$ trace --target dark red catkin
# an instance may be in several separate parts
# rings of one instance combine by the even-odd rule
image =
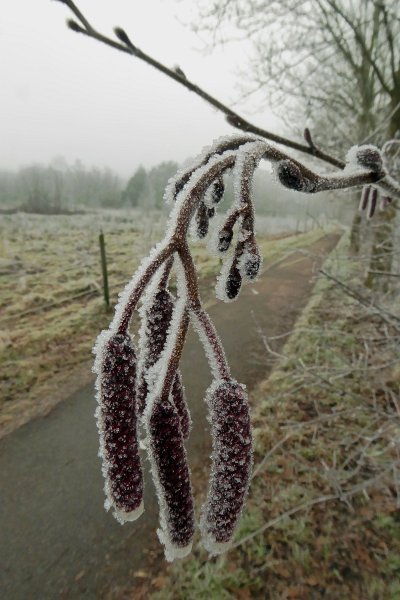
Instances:
[[[237,265],[237,261],[234,260],[229,271],[228,276],[226,280],[226,295],[229,300],[233,300],[238,296],[241,286],[242,282],[242,278],[239,270]]]
[[[138,448],[137,427],[137,415],[135,394],[136,360],[135,351],[129,334],[113,334],[105,343],[102,352],[98,355],[100,363],[97,369],[98,377],[98,407],[96,411],[97,422],[100,436],[100,455],[103,460],[103,474],[105,479],[106,509],[113,507],[115,516],[121,523],[138,518],[143,511],[143,476]]]
[[[144,307],[142,312],[143,324],[141,332],[141,338],[142,354],[137,386],[137,398],[139,414],[142,415],[145,408],[148,391],[148,383],[146,379],[146,375],[148,371],[159,359],[164,348],[166,341],[174,309],[175,301],[170,292],[164,288],[160,288],[154,295],[152,301],[148,307]],[[171,392],[173,400],[176,406],[182,425],[182,433],[185,440],[189,437],[191,422],[189,411],[186,400],[180,372],[178,370],[175,376]]]
[[[378,148],[371,146],[360,146],[357,150],[356,157],[358,164],[376,173],[381,173],[383,166],[382,155]]]
[[[159,359],[164,348],[173,312],[174,304],[174,299],[168,290],[164,288],[157,290],[150,302],[145,304],[141,310],[143,322],[140,334],[141,353],[140,368],[138,375],[137,390],[137,394],[139,413],[142,416],[145,406],[146,399],[148,392],[148,384],[145,377],[149,368],[153,366]]]
[[[226,260],[217,279],[216,292],[216,297],[226,302],[234,300],[238,296],[242,283],[242,276],[239,267],[239,262],[242,251],[242,242],[239,242],[236,247],[234,255]]]
[[[228,216],[222,228],[219,230],[217,240],[216,246],[218,251],[222,253],[226,252],[229,248],[233,237],[233,229],[242,212],[242,209],[236,209],[230,214]],[[242,224],[242,230],[243,228],[243,222]]]
[[[222,253],[227,251],[229,249],[233,236],[233,228],[223,227],[218,233],[217,247],[218,251]]]
[[[209,227],[209,221],[210,215],[207,207],[203,201],[201,201],[196,212],[195,220],[196,224],[196,233],[198,238],[202,239],[207,235]]]
[[[238,242],[236,246],[234,255],[232,259],[231,265],[225,276],[226,277],[225,284],[225,295],[228,300],[234,300],[238,295],[241,288],[243,278],[241,273],[240,266],[244,249],[244,242]],[[224,268],[221,274],[223,280],[224,274]]]
[[[238,261],[240,274],[245,279],[252,281],[256,279],[258,275],[261,264],[261,257],[260,252],[256,243],[253,236],[249,237],[251,238],[244,242],[243,252]]]
[[[241,513],[248,487],[252,466],[252,441],[249,404],[243,386],[234,381],[220,381],[214,383],[208,390],[206,398],[209,408],[210,420],[212,428],[213,447],[211,475],[207,499],[202,509],[202,514],[200,524],[204,545],[211,554],[218,554],[224,552],[230,544]]]
[[[382,196],[384,197],[381,197],[380,208],[381,210],[385,210],[392,202],[392,198],[386,196]]]
[[[193,497],[190,479],[190,474],[182,434],[181,425],[178,413],[170,398],[166,399],[155,398],[151,408],[147,424],[148,452],[160,507],[160,520],[161,528],[157,531],[160,541],[165,547],[165,558],[170,561],[186,556],[191,549],[195,526]]]
[[[368,211],[368,216],[367,214],[368,219],[372,219],[375,213],[377,203],[378,195],[378,190],[375,188],[373,188],[371,193],[370,195]]]
[[[220,202],[223,197],[225,191],[225,187],[223,177],[221,176],[214,181],[212,185],[211,198],[213,204],[217,204]]]
[[[366,210],[367,206],[368,206],[369,198],[371,191],[371,186],[364,186],[361,193],[360,203],[359,206],[359,210],[362,211]]]

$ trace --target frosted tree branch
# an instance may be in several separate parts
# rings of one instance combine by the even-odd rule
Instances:
[[[231,171],[234,185],[234,202],[226,211],[210,246],[223,262],[216,286],[217,297],[225,302],[233,302],[240,293],[243,282],[256,280],[263,260],[255,237],[252,185],[254,173],[261,159],[270,162],[280,183],[290,189],[310,194],[322,191],[363,187],[360,209],[367,211],[370,219],[376,211],[380,194],[382,210],[400,196],[400,185],[386,172],[380,151],[374,146],[352,146],[343,162],[316,147],[308,128],[304,133],[306,145],[275,135],[252,124],[189,80],[180,68],[170,69],[138,48],[123,29],[115,28],[116,40],[99,33],[91,24],[72,0],[56,0],[69,7],[76,20],[69,20],[68,25],[74,31],[144,61],[196,94],[225,115],[228,123],[246,133],[218,140],[168,183],[164,198],[172,207],[165,236],[142,262],[120,296],[110,328],[99,335],[94,350],[98,408],[96,414],[100,440],[100,454],[105,482],[106,505],[121,523],[137,519],[143,511],[143,481],[138,431],[143,426],[148,457],[159,503],[160,527],[157,532],[169,561],[186,556],[191,550],[195,529],[194,502],[185,444],[190,432],[191,422],[179,366],[189,325],[197,332],[208,360],[213,380],[206,394],[213,446],[211,471],[207,497],[201,512],[200,529],[204,546],[213,555],[229,550],[244,505],[252,470],[252,437],[249,406],[245,388],[234,379],[216,330],[201,301],[196,268],[188,240],[191,231],[200,240],[208,235],[225,191],[224,176]],[[338,168],[333,174],[320,174],[271,144],[266,139],[316,157]],[[343,490],[327,468],[334,492],[293,509],[286,516],[319,503],[334,499],[345,500],[357,492],[358,488]],[[130,335],[129,328],[136,311],[141,322],[137,346]],[[176,277],[176,296],[170,290],[170,280]],[[260,533],[277,522],[273,520],[253,535]],[[266,456],[254,473],[259,473],[266,463]],[[393,314],[384,318],[393,324]],[[290,433],[278,444],[283,445]],[[247,536],[238,545],[254,536]]]
[[[138,425],[143,424],[146,434],[147,450],[160,507],[159,539],[164,544],[167,561],[186,556],[191,550],[194,533],[194,509],[189,468],[184,444],[190,432],[190,419],[179,365],[189,324],[197,331],[208,359],[213,380],[205,399],[209,408],[213,444],[212,467],[207,498],[201,514],[200,527],[204,545],[212,555],[225,552],[230,546],[244,503],[251,475],[252,443],[249,406],[245,389],[232,376],[221,341],[211,320],[201,303],[197,271],[188,241],[189,231],[199,238],[206,237],[224,194],[224,174],[231,171],[235,190],[233,205],[226,209],[222,224],[212,237],[215,242],[214,251],[221,256],[223,263],[216,287],[217,297],[226,302],[234,301],[239,295],[243,281],[256,279],[262,261],[255,237],[252,180],[261,158],[272,162],[279,180],[284,186],[310,193],[325,189],[335,189],[370,184],[374,190],[391,188],[379,151],[371,146],[353,147],[349,153],[345,170],[329,176],[321,176],[260,138],[252,136],[234,136],[218,140],[168,183],[164,198],[172,207],[165,236],[144,260],[120,296],[110,328],[101,333],[95,346],[98,401],[97,418],[108,508],[113,508],[115,516],[122,522],[137,519],[143,510],[143,481],[138,446]],[[135,310],[141,319],[139,342],[136,348],[128,330]],[[176,276],[176,298],[169,290],[170,278]]]

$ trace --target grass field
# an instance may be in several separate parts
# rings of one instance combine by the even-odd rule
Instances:
[[[162,237],[165,215],[128,211],[99,211],[91,214],[71,216],[45,216],[21,214],[2,216],[0,224],[0,360],[1,364],[0,397],[0,434],[11,430],[16,425],[50,408],[61,399],[90,381],[91,348],[99,331],[108,325],[110,318],[104,307],[98,236],[101,228],[105,232],[111,300],[114,305],[118,294],[151,246]],[[316,229],[305,234],[271,236],[261,235],[260,242],[266,266],[298,247],[305,247],[323,234]],[[205,301],[213,299],[213,283],[211,279],[219,271],[219,258],[211,257],[203,244],[194,244],[195,259],[201,274],[200,285]]]
[[[58,379],[57,394],[64,385],[72,390],[86,382],[90,376],[87,366],[96,332],[107,324],[110,317],[105,311],[102,295],[102,282],[98,236],[101,228],[105,231],[110,285],[113,301],[143,255],[160,235],[162,222],[158,214],[145,216],[136,212],[103,211],[89,215],[63,216],[41,216],[21,214],[1,217],[0,274],[1,284],[0,307],[0,360],[2,365],[0,395],[0,426],[5,427],[15,419],[31,413],[53,390],[49,383],[56,375]],[[77,378],[69,378],[76,369]]]

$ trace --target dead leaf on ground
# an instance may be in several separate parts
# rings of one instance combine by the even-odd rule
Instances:
[[[167,582],[168,581],[166,577],[160,576],[151,580],[151,584],[157,589],[160,590],[166,586]]]
[[[134,572],[134,576],[135,578],[139,578],[144,579],[149,577],[150,576],[149,573],[143,570],[139,570]]]

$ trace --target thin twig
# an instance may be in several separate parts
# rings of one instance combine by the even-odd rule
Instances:
[[[345,167],[345,162],[323,151],[314,144],[310,135],[305,145],[272,133],[251,123],[217,99],[174,69],[170,69],[141,50],[134,45],[123,29],[118,28],[119,38],[122,42],[118,42],[96,31],[72,0],[57,0],[68,6],[84,27],[69,25],[74,31],[85,35],[120,51],[130,54],[152,66],[189,90],[195,93],[204,100],[225,115],[229,124],[238,129],[257,135],[274,142],[291,148],[319,159],[341,169]]]
[[[339,500],[344,501],[374,485],[381,480],[393,469],[393,465],[388,468],[374,477],[368,480],[356,485],[352,488],[344,492],[324,495],[298,505],[290,509],[284,513],[272,519],[255,531],[234,543],[231,547],[232,549],[240,546],[250,541],[268,529],[275,526],[285,519],[299,512],[309,509],[316,505],[334,500]]]
[[[358,292],[354,290],[338,279],[332,275],[328,273],[323,269],[320,269],[319,272],[327,278],[333,281],[345,291],[347,295],[358,301],[361,304],[372,311],[383,320],[392,326],[399,332],[400,328],[392,321],[400,322],[400,317],[397,316],[383,308],[377,305],[367,298]]]

